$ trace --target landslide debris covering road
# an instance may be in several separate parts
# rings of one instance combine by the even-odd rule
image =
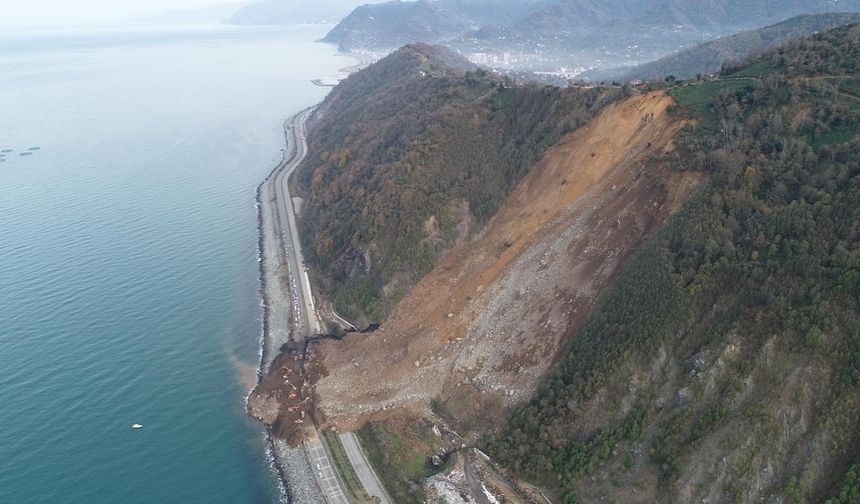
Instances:
[[[304,364],[306,357],[314,354],[315,348],[306,349],[307,339],[318,334],[320,327],[316,313],[309,278],[304,266],[293,203],[289,190],[289,178],[307,154],[305,126],[314,109],[307,109],[285,125],[287,145],[283,161],[260,188],[261,220],[261,255],[266,305],[266,331],[261,368],[265,376],[249,397],[248,406],[250,413],[268,425],[273,434],[281,438],[273,441],[274,460],[280,464],[293,502],[327,502],[331,504],[344,504],[348,501],[334,473],[334,469],[309,415],[311,394],[314,359],[307,370]],[[372,480],[376,478],[363,456],[354,469]],[[382,503],[389,502],[381,484],[377,481],[369,489],[370,495],[377,495]],[[357,447],[357,441],[352,433],[345,435]],[[296,446],[304,440],[303,447]]]
[[[348,335],[343,342],[325,342],[320,355],[327,374],[317,382],[317,408],[336,429],[351,430],[368,419],[389,417],[403,407],[427,415],[431,398],[441,398],[450,414],[481,424],[488,422],[486,410],[501,416],[507,407],[529,396],[553,362],[565,338],[569,338],[627,256],[682,203],[697,181],[696,175],[669,172],[648,159],[671,148],[671,139],[684,123],[666,112],[674,100],[659,91],[612,104],[590,123],[553,146],[514,191],[476,239],[451,251],[405,298],[379,330],[371,334]]]
[[[258,196],[260,207],[260,257],[263,280],[263,294],[265,306],[265,331],[261,364],[261,372],[265,375],[280,352],[280,348],[294,336],[294,327],[292,323],[293,297],[289,288],[289,274],[285,265],[287,261],[283,240],[281,217],[279,213],[276,183],[285,166],[296,157],[296,141],[290,134],[291,128],[285,125],[287,143],[283,161],[260,187]],[[306,453],[301,447],[290,446],[285,440],[273,438],[271,447],[274,461],[284,481],[285,489],[291,501],[297,504],[317,504],[325,499],[318,485]],[[250,414],[268,424],[276,418],[281,405],[276,397],[262,397],[254,391],[248,398],[248,409]]]
[[[294,165],[298,153],[292,125],[286,124],[285,129],[287,142],[285,154],[281,163],[259,189],[261,263],[265,309],[265,330],[261,370],[264,377],[278,356],[281,347],[296,336],[293,323],[294,304],[289,271],[284,266],[288,263],[284,241],[282,207],[280,208],[277,188],[279,177],[287,166]],[[325,499],[317,483],[312,466],[303,447],[290,446],[288,441],[274,437],[272,441],[273,459],[284,480],[285,489],[291,502],[298,504],[317,504]],[[261,396],[254,391],[248,398],[248,412],[268,425],[276,419],[280,406],[279,397]]]

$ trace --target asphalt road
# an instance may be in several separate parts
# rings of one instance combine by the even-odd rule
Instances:
[[[289,178],[307,156],[306,121],[315,109],[307,109],[285,124],[287,148],[284,160],[275,175],[275,191],[278,216],[285,254],[289,270],[289,281],[295,324],[294,338],[301,341],[320,333],[320,326],[315,307],[309,278],[302,253],[295,213],[289,188]],[[348,501],[336,477],[329,457],[316,432],[315,438],[304,442],[317,480],[329,504],[346,504]],[[340,435],[349,459],[369,495],[379,497],[383,504],[392,504],[386,492],[367,462],[358,445],[358,441],[352,433],[345,433]]]
[[[284,248],[289,267],[289,280],[297,333],[296,338],[306,338],[319,333],[319,327],[309,281],[301,249],[296,218],[289,189],[289,178],[306,156],[307,150],[305,124],[313,109],[302,112],[285,126],[288,152],[274,179],[279,221]]]
[[[365,490],[370,496],[378,498],[381,504],[391,504],[392,502],[384,488],[380,483],[375,473],[369,465],[363,452],[360,447],[354,434],[350,432],[339,434],[340,441],[344,448],[348,458]]]
[[[289,188],[289,178],[305,158],[307,151],[305,124],[313,109],[309,109],[299,114],[285,125],[287,148],[284,160],[275,173],[274,185],[279,227],[289,272],[290,294],[294,317],[293,339],[303,341],[319,332],[319,328],[309,281],[302,256],[295,213]],[[337,479],[329,457],[319,439],[318,433],[314,430],[314,436],[308,440],[304,444],[315,478],[328,504],[348,504],[348,501]]]
[[[315,475],[320,486],[329,504],[350,504],[340,485],[325,449],[321,442],[319,437],[305,441],[305,447]]]

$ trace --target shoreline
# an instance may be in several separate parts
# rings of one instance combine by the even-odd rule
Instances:
[[[265,179],[258,185],[256,193],[259,276],[263,323],[259,340],[260,346],[257,373],[257,385],[261,382],[282,344],[278,335],[288,341],[292,331],[290,325],[292,318],[289,302],[286,302],[282,287],[277,280],[280,266],[283,262],[280,241],[277,235],[277,218],[272,199],[272,184],[287,160],[293,155],[296,145],[290,145],[286,129],[305,111],[301,111],[284,122],[284,136],[285,146],[281,159]],[[282,502],[299,504],[324,502],[323,497],[316,485],[311,464],[305,452],[301,447],[292,449],[274,437],[270,428],[265,427],[266,458],[278,482]]]
[[[321,104],[316,104],[289,117],[283,122],[284,147],[280,159],[261,183],[257,186],[255,195],[257,216],[257,256],[259,271],[260,293],[263,322],[259,340],[259,358],[256,385],[262,383],[272,362],[277,356],[281,347],[293,338],[294,309],[289,292],[284,292],[284,287],[279,280],[281,266],[288,263],[279,233],[283,233],[286,223],[282,223],[277,208],[275,185],[282,170],[299,149],[294,137],[291,143],[290,127],[296,129],[301,117]],[[290,448],[287,443],[274,437],[270,427],[265,427],[266,457],[277,480],[282,502],[290,504],[315,504],[328,501],[320,488],[305,446]],[[339,70],[345,78],[369,64],[374,60],[352,52],[339,54],[354,59],[357,63]],[[249,404],[253,388],[245,398],[246,409],[250,413]]]
[[[256,386],[261,383],[265,374],[263,369],[267,367],[267,343],[269,331],[269,321],[270,311],[267,290],[268,277],[264,262],[264,250],[266,245],[264,241],[263,202],[262,197],[263,187],[278,169],[286,155],[286,148],[282,154],[282,159],[256,188],[255,195],[255,207],[257,219],[257,253],[259,290],[262,315],[261,332],[259,338],[259,359],[256,374]],[[281,463],[277,460],[271,429],[267,427],[264,429],[265,449],[266,459],[276,478],[281,503],[293,504],[293,499],[289,489],[288,481]],[[253,389],[250,389],[245,399],[246,408]]]
[[[281,159],[257,187],[255,194],[255,204],[257,215],[257,245],[258,279],[260,283],[260,292],[262,312],[262,329],[259,339],[259,360],[257,368],[257,386],[261,383],[269,363],[268,346],[270,339],[270,324],[269,319],[271,314],[270,301],[267,292],[269,285],[269,274],[266,268],[265,251],[269,245],[266,238],[265,226],[263,193],[266,186],[278,172],[287,158],[288,150],[292,151],[285,134],[284,139],[285,147],[282,151]],[[283,124],[284,129],[294,120],[295,116],[291,116]]]
[[[338,69],[339,77],[335,78],[335,82],[332,82],[331,79],[322,78],[312,79],[311,83],[318,87],[324,87],[334,88],[342,81],[351,75],[365,68],[380,58],[361,53],[349,51],[337,51],[336,56],[348,58],[354,60],[354,64]]]
[[[338,55],[353,59],[355,63],[346,67],[339,69],[339,72],[347,75],[348,76],[365,68],[382,58],[385,54],[384,52],[358,51],[348,51],[338,50]]]

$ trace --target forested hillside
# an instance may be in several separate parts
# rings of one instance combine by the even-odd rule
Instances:
[[[618,81],[625,82],[635,79],[650,80],[660,80],[670,76],[680,79],[690,79],[719,72],[724,65],[737,65],[754,55],[779,46],[792,39],[808,36],[840,26],[860,21],[860,13],[828,13],[824,14],[798,16],[771,26],[722,38],[696,46],[634,68],[622,68],[587,73],[583,77],[592,80]]]
[[[672,89],[680,105],[676,112],[698,120],[676,139],[677,150],[660,160],[676,170],[697,170],[709,176],[699,193],[630,259],[582,328],[574,336],[566,356],[535,398],[516,412],[503,432],[487,442],[487,449],[513,471],[554,490],[560,502],[859,502],[860,496],[860,284],[860,25],[852,25],[796,42],[736,68],[717,80]]]
[[[581,125],[620,92],[615,90],[514,86],[478,69],[448,50],[415,44],[402,49],[343,82],[326,99],[315,116],[309,135],[310,155],[298,172],[298,183],[307,200],[300,220],[308,258],[320,274],[320,284],[342,313],[363,322],[381,321],[390,309],[455,243],[467,241],[476,234],[541,153],[565,134]]]

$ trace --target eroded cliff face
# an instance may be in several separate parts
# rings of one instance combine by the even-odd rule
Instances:
[[[470,63],[449,50],[419,44],[407,46],[341,82],[327,97],[314,114],[308,132],[308,155],[292,180],[304,200],[299,221],[304,250],[318,294],[332,302],[339,313],[361,328],[387,319],[396,304],[457,245],[474,238],[540,157],[566,134],[588,123],[607,105],[624,96],[623,89],[612,87],[587,88],[583,87],[555,88],[533,84],[517,86],[490,72],[474,69]]]
[[[538,162],[476,239],[455,248],[426,276],[396,308],[389,319],[373,334],[350,334],[342,341],[326,341],[318,354],[325,372],[315,388],[317,416],[337,429],[354,429],[369,419],[398,415],[400,411],[428,412],[431,400],[438,400],[453,417],[466,426],[487,427],[511,405],[527,399],[625,258],[684,201],[698,180],[692,173],[668,173],[654,159],[671,147],[671,139],[684,123],[666,113],[673,100],[662,92],[636,96],[610,106],[586,126],[563,138]]]

